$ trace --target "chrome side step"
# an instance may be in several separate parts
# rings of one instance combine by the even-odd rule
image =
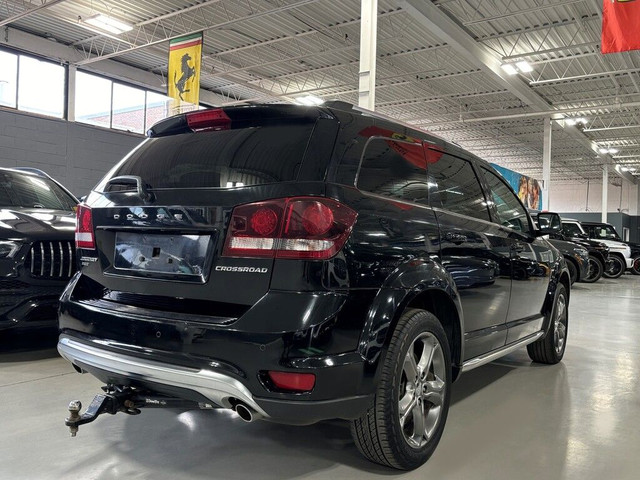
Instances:
[[[544,335],[544,331],[539,331],[516,342],[505,346],[497,350],[475,357],[464,362],[461,371],[466,372],[491,362],[518,349],[536,341]]]

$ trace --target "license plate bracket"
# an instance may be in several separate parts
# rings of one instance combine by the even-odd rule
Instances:
[[[145,275],[167,275],[185,277],[197,277],[204,280],[206,262],[212,239],[212,235],[198,235],[116,232],[114,258],[114,269],[123,271],[134,272]]]

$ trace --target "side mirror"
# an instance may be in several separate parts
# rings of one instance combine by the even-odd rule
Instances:
[[[560,216],[556,213],[550,212],[543,212],[537,214],[537,219],[539,227],[537,232],[537,236],[550,235],[556,235],[561,234],[562,230],[562,224]]]

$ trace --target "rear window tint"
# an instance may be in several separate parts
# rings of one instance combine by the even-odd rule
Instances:
[[[291,181],[297,178],[313,128],[313,124],[274,126],[208,132],[190,133],[149,139],[132,154],[112,176],[131,175],[140,176],[152,189],[173,188],[228,188]]]
[[[385,196],[428,205],[428,191],[426,169],[426,162],[422,145],[414,143],[399,141],[386,138],[375,138],[368,141],[358,175],[357,187],[362,190]]]

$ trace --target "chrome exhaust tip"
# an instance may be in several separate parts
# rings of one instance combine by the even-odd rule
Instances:
[[[234,410],[242,420],[249,423],[262,418],[262,417],[259,413],[247,406],[241,403],[239,403],[235,406]]]

